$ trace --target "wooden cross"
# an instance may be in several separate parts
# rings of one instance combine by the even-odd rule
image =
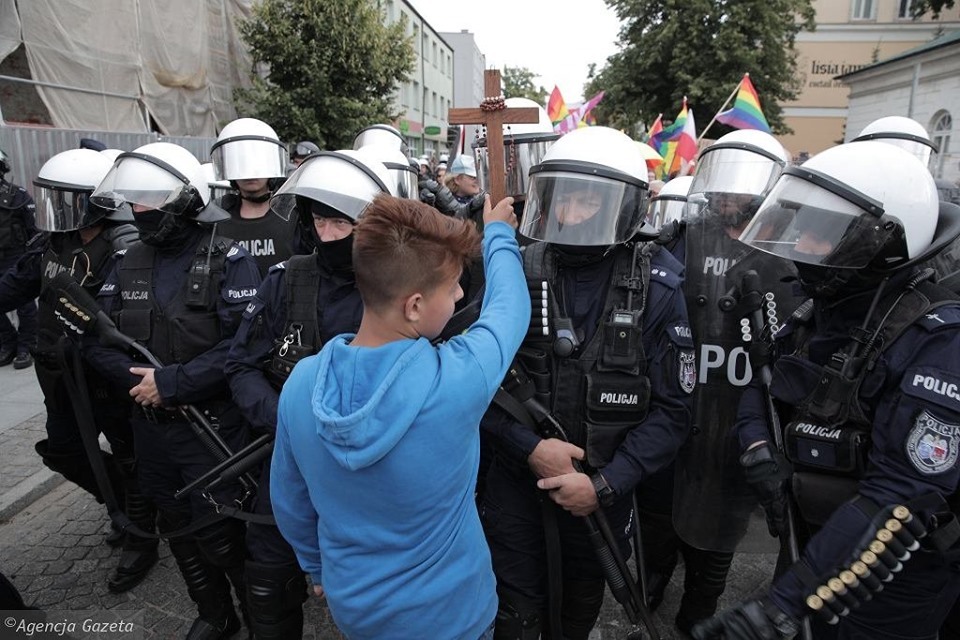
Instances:
[[[506,107],[501,96],[501,71],[493,69],[484,71],[484,88],[485,98],[479,108],[458,108],[449,110],[448,120],[450,124],[483,124],[486,128],[486,138],[488,153],[489,186],[492,204],[499,202],[505,195],[505,160],[502,125],[506,124],[539,123],[539,110],[533,107],[513,108]]]

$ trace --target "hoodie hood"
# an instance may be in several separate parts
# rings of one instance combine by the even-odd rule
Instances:
[[[345,468],[355,470],[374,465],[391,451],[410,428],[426,401],[439,367],[435,351],[426,339],[396,341],[376,348],[350,347],[349,343],[355,336],[348,334],[338,336],[326,344],[318,355],[318,370],[311,402],[317,433],[332,456]]]

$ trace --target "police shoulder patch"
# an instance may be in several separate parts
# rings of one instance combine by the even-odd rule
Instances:
[[[126,252],[127,252],[127,248],[123,248],[114,252],[114,256],[120,257],[125,256]]]
[[[273,265],[269,267],[268,272],[269,273],[279,270],[285,270],[287,266],[286,260],[284,261]]]
[[[255,298],[247,305],[242,316],[247,317],[253,317],[257,315],[265,306],[263,302]]]
[[[231,258],[239,254],[240,252],[240,248],[238,245],[234,244],[229,250],[226,255],[227,258]]]
[[[99,296],[115,295],[117,290],[117,285],[114,283],[105,283],[101,288],[98,293]]]
[[[933,309],[916,320],[916,324],[929,332],[933,332],[950,327],[956,328],[960,323],[960,307],[950,304]]]
[[[689,350],[682,350],[678,351],[678,380],[681,388],[686,394],[691,394],[695,388],[697,376],[695,358],[695,352],[691,349]]]
[[[926,403],[931,403],[945,408],[953,412],[960,413],[960,377],[952,372],[943,370],[937,367],[927,366],[908,368],[901,381],[900,388],[903,393]]]
[[[907,438],[905,447],[908,458],[915,469],[924,475],[938,475],[952,470],[956,463],[960,446],[960,426],[942,421],[925,410],[919,413]]]

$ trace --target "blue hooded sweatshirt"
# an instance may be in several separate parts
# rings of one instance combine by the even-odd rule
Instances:
[[[328,342],[319,353],[298,363],[281,393],[271,479],[271,496],[277,524],[315,584],[322,584],[335,623],[350,639],[477,639],[495,619],[497,602],[491,559],[473,499],[479,460],[479,423],[526,333],[530,317],[530,301],[514,231],[502,222],[485,227],[484,252],[487,287],[479,319],[465,332],[436,347],[425,338],[400,340],[377,347],[350,347],[351,335],[341,335]]]

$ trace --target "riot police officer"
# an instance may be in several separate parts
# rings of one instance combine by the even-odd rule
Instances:
[[[481,425],[493,455],[481,501],[481,514],[498,582],[499,607],[495,638],[537,638],[541,630],[553,637],[586,639],[597,619],[604,594],[604,576],[581,519],[602,508],[616,538],[612,543],[623,554],[629,553],[628,535],[632,529],[632,494],[634,487],[670,463],[688,433],[690,397],[696,378],[693,349],[681,287],[682,266],[669,253],[644,240],[657,236],[644,222],[647,200],[646,165],[636,142],[619,132],[599,126],[574,131],[555,142],[532,170],[520,234],[536,242],[524,248],[524,267],[535,305],[531,330],[511,369],[534,383],[537,402],[548,410],[567,436],[525,426],[521,416],[493,405]],[[512,374],[503,384],[507,392],[531,388]]]
[[[27,243],[36,233],[34,200],[25,189],[6,180],[6,175],[11,169],[8,157],[0,148],[0,274],[10,268],[27,249]],[[0,314],[0,367],[13,362],[15,369],[29,368],[33,361],[30,352],[36,344],[37,303],[32,298],[17,307],[18,327],[14,327],[5,314]]]
[[[223,196],[218,204],[231,215],[231,219],[218,223],[218,232],[234,240],[256,259],[261,274],[265,274],[271,266],[284,260],[293,253],[293,227],[284,220],[270,213],[270,197],[283,182],[288,161],[288,152],[273,129],[265,122],[252,118],[240,118],[229,123],[221,131],[210,155],[219,179],[228,181],[235,192]]]
[[[38,343],[35,352],[35,369],[46,407],[46,438],[35,445],[45,465],[92,494],[100,503],[106,500],[81,439],[81,429],[87,429],[89,439],[96,440],[101,432],[107,437],[112,453],[100,452],[107,481],[131,520],[144,531],[154,530],[155,508],[140,492],[136,477],[133,437],[129,421],[130,401],[125,393],[119,393],[88,366],[64,371],[64,363],[74,364],[75,346],[67,338],[50,302],[41,296],[38,316]],[[135,239],[136,230],[125,221],[132,219],[128,210],[116,213],[113,220],[105,220],[108,211],[90,202],[89,196],[113,165],[107,157],[90,149],[74,149],[57,154],[44,163],[34,181],[39,201],[37,225],[44,232],[34,237],[29,251],[0,279],[0,313],[38,298],[57,274],[66,271],[93,296],[98,291],[112,262],[112,256]],[[124,543],[119,565],[108,581],[109,590],[117,593],[129,590],[144,578],[157,559],[157,542],[130,534],[117,536],[115,544]],[[82,411],[75,410],[66,376],[83,375],[90,394],[90,406],[95,423],[81,423]]]
[[[319,351],[324,343],[337,334],[357,331],[362,314],[362,304],[354,280],[351,254],[353,225],[378,193],[390,193],[391,176],[383,164],[357,151],[319,152],[305,160],[273,198],[272,207],[279,215],[298,218],[303,228],[312,229],[316,250],[310,255],[295,256],[271,268],[252,303],[246,309],[225,366],[235,401],[256,432],[275,434],[279,391],[296,362]],[[275,526],[249,523],[246,542],[249,557],[245,565],[245,584],[250,630],[258,640],[301,638],[303,617],[302,604],[306,597],[306,582],[294,552]],[[272,516],[270,496],[270,458],[261,467],[259,490],[253,512]]]
[[[938,202],[934,181],[925,166],[905,151],[873,140],[830,148],[797,167],[787,168],[740,239],[750,246],[795,261],[803,290],[813,302],[801,306],[775,336],[777,357],[768,389],[781,411],[783,459],[776,433],[769,433],[763,389],[755,383],[744,392],[737,420],[746,478],[766,496],[771,519],[789,527],[784,475],[792,474],[789,488],[795,499],[801,558],[773,582],[766,597],[725,611],[695,629],[695,638],[791,638],[803,617],[811,616],[814,638],[932,639],[960,590],[960,575],[956,570],[958,531],[946,525],[956,521],[944,499],[956,492],[960,470],[955,453],[960,447],[960,410],[954,390],[960,378],[956,361],[948,356],[960,349],[960,300],[931,281],[932,272],[921,265],[960,234],[960,207]]]
[[[659,603],[681,554],[684,560],[684,594],[674,623],[687,634],[696,622],[714,614],[736,549],[746,534],[758,500],[742,479],[735,440],[732,436],[739,394],[753,374],[742,324],[743,315],[720,307],[721,299],[740,282],[742,272],[752,269],[761,274],[761,288],[777,314],[789,314],[799,302],[783,279],[793,275],[792,264],[741,244],[736,239],[756,211],[759,204],[786,164],[787,153],[774,137],[761,131],[741,130],[723,136],[699,155],[696,172],[689,186],[682,222],[673,231],[675,238],[668,243],[676,257],[686,260],[684,292],[699,363],[698,385],[694,393],[692,435],[678,455],[675,470],[669,470],[637,489],[652,605]],[[763,525],[755,536],[771,550],[776,544]],[[682,177],[673,179],[664,187],[664,191]]]
[[[141,486],[159,508],[158,529],[168,536],[170,547],[199,614],[186,637],[192,640],[230,637],[239,627],[228,582],[242,595],[243,524],[240,520],[212,516],[211,500],[230,507],[245,498],[237,483],[224,484],[202,496],[195,492],[178,501],[173,494],[244,444],[247,435],[241,417],[230,399],[223,364],[243,310],[256,293],[260,278],[254,260],[240,246],[216,233],[209,225],[225,220],[228,214],[212,204],[199,162],[186,149],[170,143],[152,143],[120,156],[91,198],[96,204],[114,209],[130,204],[140,237],[118,260],[101,289],[98,298],[105,312],[114,317],[120,331],[143,344],[164,366],[146,365],[122,347],[86,342],[85,355],[110,381],[127,390],[137,406],[132,415]],[[189,404],[212,424],[212,429],[192,412],[177,409]]]

